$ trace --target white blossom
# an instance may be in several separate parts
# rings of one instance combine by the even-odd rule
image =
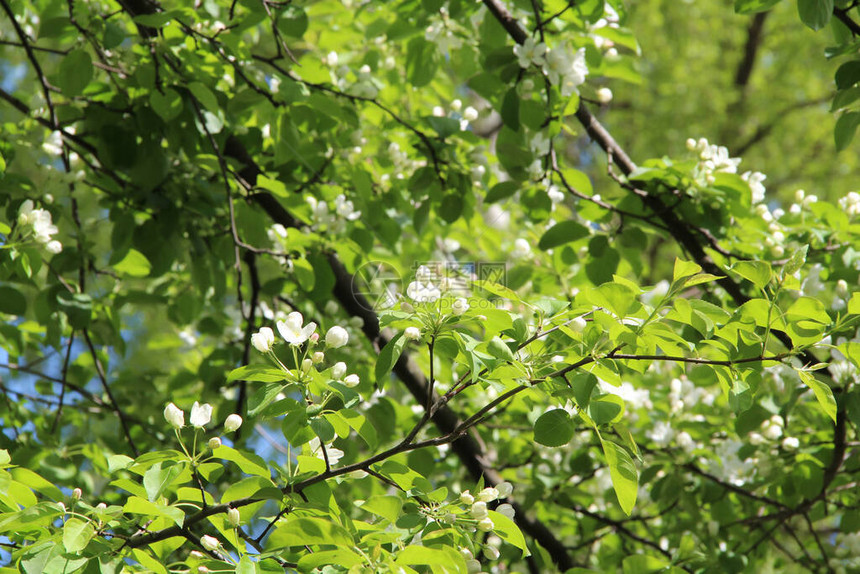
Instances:
[[[495,487],[498,493],[497,498],[501,499],[510,496],[513,490],[513,485],[509,482],[505,481],[500,483]]]
[[[213,408],[211,404],[200,404],[196,400],[192,407],[190,417],[190,424],[195,427],[201,428],[210,422]]]
[[[408,340],[418,340],[422,337],[419,328],[413,326],[411,327],[407,327],[404,331],[404,337]]]
[[[753,172],[747,171],[741,176],[748,184],[751,190],[752,204],[757,204],[765,200],[766,187],[761,183],[766,179],[766,175],[760,172]]]
[[[581,48],[572,54],[564,46],[546,51],[543,71],[553,85],[559,86],[563,97],[569,97],[578,92],[578,87],[585,82],[588,70],[585,60],[585,49]]]
[[[534,38],[529,37],[521,44],[514,45],[513,52],[517,57],[520,68],[528,68],[533,65],[542,66],[544,63],[544,56],[547,52],[547,46],[542,42],[536,42]]]
[[[294,346],[299,346],[309,339],[316,329],[316,324],[312,322],[303,327],[304,318],[300,312],[291,312],[285,321],[277,321],[277,327],[279,332],[284,339],[290,344]]]
[[[176,429],[180,429],[185,425],[184,412],[171,402],[166,407],[164,411],[164,416],[167,422]]]
[[[531,253],[531,247],[527,240],[522,238],[517,238],[514,243],[514,247],[511,251],[511,256],[517,259],[527,258]]]
[[[334,364],[331,370],[331,375],[334,380],[339,380],[346,374],[347,366],[344,362],[340,361]]]

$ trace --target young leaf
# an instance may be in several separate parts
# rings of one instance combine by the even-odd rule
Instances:
[[[407,342],[402,332],[394,336],[385,346],[380,352],[375,367],[375,376],[377,385],[380,389],[383,388],[388,376],[402,353],[404,347]]]
[[[613,442],[600,438],[606,460],[609,467],[614,489],[622,510],[629,516],[637,499],[638,491],[638,472],[632,459],[625,449]]]

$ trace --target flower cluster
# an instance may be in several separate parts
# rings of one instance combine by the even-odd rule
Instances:
[[[564,45],[554,49],[549,48],[542,42],[538,42],[533,38],[528,38],[520,45],[514,46],[513,50],[520,66],[525,69],[535,66],[539,67],[552,84],[559,87],[563,96],[568,97],[578,93],[578,87],[584,83],[588,73],[588,69],[585,61],[585,49],[581,48],[572,53]]]
[[[712,184],[714,181],[714,174],[719,172],[730,173],[737,173],[737,168],[741,161],[741,158],[731,158],[727,148],[723,146],[711,145],[706,138],[701,138],[697,140],[690,138],[686,141],[687,149],[697,153],[699,161],[696,172],[697,179],[701,179],[707,184]]]
[[[44,245],[46,250],[50,253],[57,254],[62,251],[62,244],[57,240],[51,238],[58,232],[58,228],[53,224],[51,213],[44,209],[35,209],[34,204],[32,200],[26,199],[19,208],[18,223],[22,237],[26,238],[32,234],[33,239],[40,244]]]
[[[306,201],[311,208],[314,227],[315,226],[325,227],[328,231],[335,233],[340,233],[344,231],[345,227],[345,221],[354,221],[361,217],[361,210],[356,210],[352,201],[347,199],[344,194],[340,194],[335,199],[332,207],[327,202],[317,199],[312,196],[307,196]]]
[[[431,24],[425,29],[425,40],[435,43],[442,52],[446,53],[458,48],[463,45],[463,40],[457,33],[459,27],[456,22],[451,20],[447,8],[443,6],[439,10],[439,17],[433,19]]]
[[[200,404],[196,400],[192,407],[190,415],[190,424],[196,429],[203,429],[211,420],[213,407],[209,404]],[[164,408],[164,415],[165,419],[176,431],[178,436],[179,431],[185,426],[185,412],[171,402]],[[224,427],[225,432],[233,432],[237,430],[241,427],[243,420],[240,415],[234,413],[225,418]],[[208,442],[208,447],[212,450],[219,448],[222,444],[220,437],[211,437]]]
[[[859,214],[860,214],[860,193],[852,191],[837,201],[840,208],[844,212],[851,218]]]

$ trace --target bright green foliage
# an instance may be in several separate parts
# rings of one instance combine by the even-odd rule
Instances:
[[[860,568],[856,449],[860,419],[860,289],[860,195],[848,191],[856,177],[851,142],[858,124],[860,12],[847,0],[660,2],[525,0],[272,1],[0,0],[0,405],[0,564],[5,572],[406,572],[851,572]],[[727,45],[748,59],[726,66]]]

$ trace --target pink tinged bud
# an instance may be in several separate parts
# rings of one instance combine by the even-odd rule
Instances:
[[[313,343],[317,343],[319,340],[319,334],[315,332],[310,337],[310,341]]]
[[[224,424],[224,428],[226,432],[233,432],[240,428],[243,422],[243,420],[241,416],[235,413],[228,416]]]
[[[80,500],[82,496],[82,492],[81,488],[75,488],[72,493],[72,499],[78,501],[76,500]]]

